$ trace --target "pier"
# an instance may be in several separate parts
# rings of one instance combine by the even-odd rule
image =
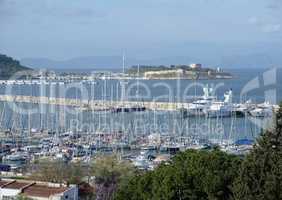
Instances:
[[[127,106],[130,107],[138,106],[142,106],[149,110],[172,111],[180,108],[184,106],[187,107],[189,106],[189,103],[162,102],[146,101],[118,101],[96,100],[86,100],[67,98],[59,98],[40,96],[41,97],[36,96],[8,95],[0,95],[0,101],[5,102],[27,103],[36,104],[42,104],[62,106],[66,106],[80,108],[83,110],[96,111],[101,111],[110,110],[114,108]]]

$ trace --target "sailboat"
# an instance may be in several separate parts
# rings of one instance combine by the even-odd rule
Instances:
[[[145,106],[141,106],[137,104],[138,105],[125,105],[126,95],[126,86],[128,83],[128,81],[124,79],[125,75],[125,56],[123,56],[123,78],[120,83],[121,85],[121,100],[123,105],[122,106],[113,108],[112,111],[114,113],[121,113],[121,112],[125,113],[138,112],[142,112],[146,110],[146,108]],[[137,86],[137,96],[139,99],[139,80],[138,78]],[[139,78],[139,64],[138,66],[138,76]]]

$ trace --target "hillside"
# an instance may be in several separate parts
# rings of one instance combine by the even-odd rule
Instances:
[[[224,69],[231,68],[237,69],[238,68],[268,68],[273,66],[278,67],[282,67],[282,60],[279,52],[282,52],[282,51],[279,51],[275,54],[258,53],[248,54],[235,54],[223,55],[218,58],[214,56],[212,58],[208,58],[205,56],[196,55],[182,56],[167,56],[150,58],[126,57],[126,67],[127,67],[139,64],[141,66],[151,66],[149,65],[158,66],[163,65],[168,66],[172,64],[201,63],[206,66],[219,66]],[[61,69],[87,69],[98,70],[102,69],[106,70],[113,69],[122,69],[122,56],[115,55],[117,56],[98,56],[76,57],[71,59],[61,60],[56,60],[45,58],[24,58],[19,61],[25,66],[29,66],[35,69],[41,68],[54,70]]]
[[[90,56],[88,57],[80,57],[67,60],[55,60],[44,58],[25,58],[21,60],[21,64],[22,63],[35,69],[37,68],[52,69],[50,70],[59,69],[108,69],[115,68],[119,67],[122,68],[122,56]]]
[[[177,78],[186,79],[228,79],[233,77],[230,73],[225,72],[221,70],[217,70],[210,68],[192,68],[188,65],[177,65],[163,66],[165,65],[157,66],[148,66],[143,65],[139,66],[133,66],[127,70],[127,73],[131,76],[138,76],[139,72],[139,76],[143,76],[144,78],[151,79],[179,79]]]
[[[27,70],[31,70],[30,68],[22,66],[19,61],[15,60],[12,58],[5,55],[0,54],[0,78],[2,79],[6,79],[10,77],[15,73],[19,71]]]

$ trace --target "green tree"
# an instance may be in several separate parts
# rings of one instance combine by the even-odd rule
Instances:
[[[5,55],[1,55],[0,53],[0,78],[6,79],[10,77],[15,73],[19,71],[25,71],[23,70],[31,71],[31,69],[26,67],[22,66],[19,61],[15,60],[12,58]]]
[[[229,155],[218,150],[208,151],[203,151],[189,150],[175,156],[170,164],[166,165],[162,165],[154,171],[141,175],[136,176],[129,181],[128,183],[120,186],[114,198],[119,200],[126,199],[138,200],[145,199],[157,199],[170,200],[179,199],[204,200],[208,199],[213,200],[217,199],[220,200],[230,199],[232,195],[232,185],[237,175],[237,169],[240,167],[241,159],[236,156]]]
[[[34,172],[32,173],[30,178],[34,180],[44,181],[49,182],[62,183],[77,184],[81,183],[83,179],[86,175],[86,171],[85,171],[80,163],[72,164],[68,164],[64,162],[60,161],[40,160]]]
[[[246,158],[242,164],[238,178],[234,185],[234,189],[235,199],[242,200],[275,200],[282,199],[282,105],[280,105],[280,108],[276,115],[273,128],[264,132],[257,142],[250,154]]]
[[[93,168],[92,173],[93,174],[95,178],[96,192],[96,198],[99,199],[112,199],[112,196],[116,189],[118,185],[119,184],[123,184],[123,182],[128,182],[129,178],[133,176],[135,172],[135,168],[128,161],[120,160],[117,155],[111,155],[107,156],[100,156],[96,158],[93,164]]]

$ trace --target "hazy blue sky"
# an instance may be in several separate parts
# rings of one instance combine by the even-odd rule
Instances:
[[[32,57],[45,57],[55,59],[65,59],[82,56],[103,55],[121,55],[123,50],[130,56],[143,58],[168,56],[185,56],[190,54],[208,56],[228,54],[240,54],[242,50],[247,54],[252,52],[273,51],[282,45],[282,0],[276,0],[0,0],[0,53],[4,53],[17,58]]]

